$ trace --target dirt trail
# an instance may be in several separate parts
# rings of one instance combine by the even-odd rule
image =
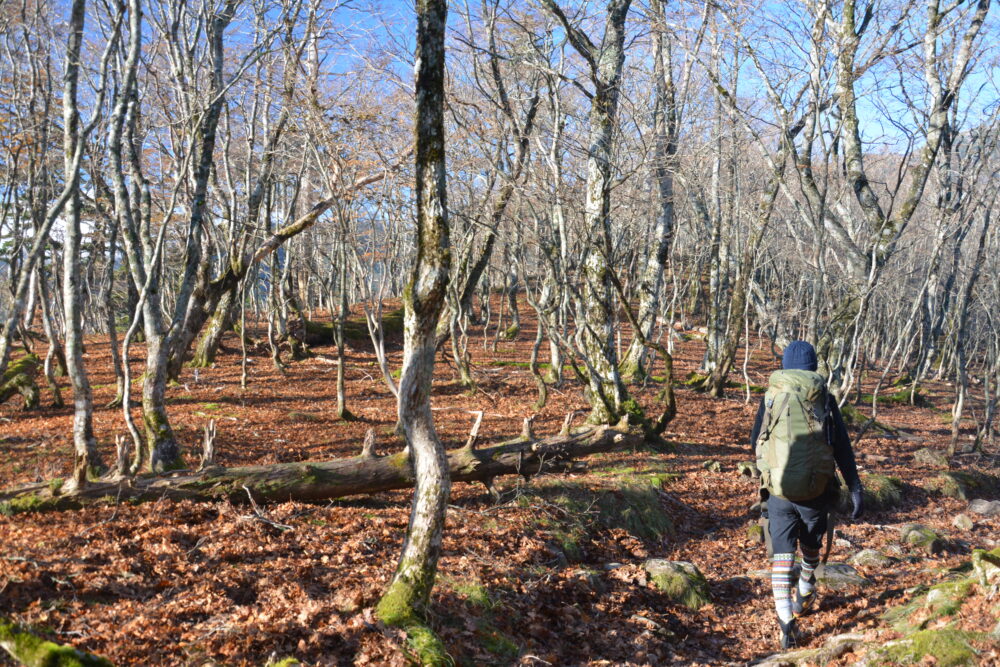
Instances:
[[[458,664],[745,664],[773,653],[775,632],[769,585],[748,573],[766,567],[763,547],[747,535],[755,483],[737,473],[736,463],[751,460],[746,438],[758,398],[747,404],[737,388],[720,401],[680,388],[679,415],[667,431],[677,450],[620,452],[592,458],[587,472],[529,482],[504,480],[508,503],[494,507],[482,486],[456,485],[434,605],[434,623]],[[12,617],[61,642],[108,656],[120,664],[262,664],[269,658],[296,657],[307,664],[403,664],[403,637],[378,631],[370,610],[389,578],[407,522],[409,494],[400,492],[318,506],[289,503],[267,506],[268,517],[294,527],[286,532],[247,517],[246,508],[166,502],[134,507],[113,505],[77,512],[0,517],[0,615]],[[348,406],[361,421],[345,423],[335,420],[335,367],[321,358],[294,363],[283,378],[263,353],[252,356],[250,388],[240,391],[238,355],[226,352],[215,368],[184,372],[181,386],[170,389],[170,415],[190,454],[208,418],[218,421],[217,449],[221,465],[332,458],[357,454],[365,429],[376,428],[381,453],[395,450],[393,399],[379,380],[373,356],[358,348],[348,356]],[[849,630],[890,638],[879,619],[885,609],[906,599],[906,590],[966,561],[971,546],[994,548],[1000,532],[1000,520],[978,517],[970,532],[959,532],[950,522],[968,503],[929,494],[920,487],[936,471],[912,460],[917,448],[944,445],[950,429],[943,419],[948,387],[930,387],[930,407],[887,406],[879,419],[905,429],[921,441],[869,436],[856,446],[862,472],[892,475],[907,483],[900,508],[869,512],[861,523],[844,523],[832,559],[842,561],[862,548],[895,549],[900,525],[916,520],[958,540],[951,550],[931,557],[904,551],[893,567],[862,571],[874,584],[859,594],[828,593],[802,627],[808,645]],[[519,340],[484,347],[478,329],[471,333],[479,392],[465,392],[446,363],[439,363],[433,402],[442,437],[454,447],[463,442],[473,418],[468,410],[487,410],[481,433],[484,443],[515,436],[535,397],[533,381],[525,367],[534,324],[525,316]],[[65,475],[70,464],[69,409],[21,412],[13,402],[0,407],[0,486]],[[583,493],[656,477],[656,498],[675,528],[662,538],[637,536],[622,527],[590,520],[597,510],[577,516],[541,490],[548,484],[569,484]],[[714,603],[695,612],[676,605],[646,581],[640,565],[648,557],[693,561],[708,578]],[[586,409],[578,388],[572,383],[551,393],[550,402],[535,418],[536,433],[556,433],[567,411]],[[106,344],[90,341],[88,359],[98,405],[109,401],[114,390]],[[99,409],[94,422],[105,458],[111,459],[113,436],[124,431],[119,410]],[[704,349],[698,339],[679,344],[676,362],[678,378],[695,369]],[[758,348],[751,359],[751,383],[763,384],[775,360]],[[653,382],[639,397],[649,405],[657,388]],[[718,473],[703,466],[709,458],[721,464]]]

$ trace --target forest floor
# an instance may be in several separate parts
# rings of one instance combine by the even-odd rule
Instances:
[[[721,400],[678,387],[678,416],[667,429],[674,451],[646,448],[591,457],[583,473],[499,480],[506,502],[493,504],[482,485],[454,486],[431,620],[457,664],[591,665],[748,664],[776,652],[776,630],[769,583],[753,574],[767,566],[763,545],[749,535],[757,482],[737,474],[737,463],[751,460],[748,434],[759,398],[734,388]],[[292,527],[286,531],[253,519],[245,506],[168,501],[132,506],[114,503],[79,511],[0,516],[0,612],[45,636],[132,665],[261,665],[292,656],[309,665],[406,664],[403,635],[379,627],[372,610],[393,571],[407,524],[411,492],[402,491],[316,504],[274,503],[263,508],[268,518]],[[394,400],[382,381],[368,344],[350,348],[347,363],[348,408],[360,419],[349,423],[335,419],[335,350],[325,346],[279,375],[263,349],[251,352],[249,387],[241,390],[238,339],[232,335],[215,368],[184,371],[181,384],[169,390],[169,414],[189,460],[196,462],[203,427],[210,418],[217,421],[216,448],[220,465],[330,459],[358,455],[366,429],[376,429],[379,454],[397,450]],[[950,387],[930,385],[923,406],[885,405],[878,419],[903,430],[904,437],[871,430],[855,447],[862,473],[891,475],[905,482],[901,505],[870,512],[859,522],[840,521],[832,561],[843,562],[863,547],[898,554],[890,567],[858,568],[874,585],[852,592],[824,591],[819,606],[802,624],[804,646],[819,646],[830,635],[856,631],[878,643],[897,636],[880,618],[886,609],[907,600],[916,585],[932,583],[969,559],[971,547],[997,548],[1000,519],[975,516],[971,530],[960,531],[951,522],[969,503],[923,490],[937,470],[913,458],[921,447],[944,449],[950,436]],[[478,391],[460,388],[453,367],[438,354],[433,404],[440,435],[450,448],[462,445],[478,409],[486,411],[479,437],[484,444],[517,436],[524,418],[534,414],[537,435],[555,434],[568,412],[587,410],[576,381],[552,390],[544,410],[533,409],[536,388],[526,366],[535,324],[526,315],[518,340],[484,344],[480,327],[469,331]],[[14,400],[0,407],[0,487],[65,476],[71,465],[71,409],[48,407],[51,397],[43,387],[43,408],[24,412]],[[652,557],[694,562],[708,580],[713,601],[696,612],[669,600],[643,574],[642,563]],[[670,518],[670,531],[653,521],[616,521],[600,499],[642,479],[652,483],[655,509]],[[114,382],[106,340],[88,342],[87,361],[98,407],[113,398]],[[915,555],[898,547],[900,526],[917,521],[952,539],[943,553]],[[97,408],[94,425],[105,461],[113,460],[114,436],[125,432],[120,409]],[[677,344],[675,367],[679,380],[698,367],[705,344],[695,336]],[[763,385],[778,362],[767,347],[753,349],[748,369],[752,384]],[[659,388],[655,381],[635,394],[649,408]],[[985,467],[989,459],[969,456],[957,460],[962,467]],[[985,649],[980,664],[1000,664],[996,650]],[[850,652],[836,662],[849,665],[860,657]],[[402,355],[396,345],[390,358],[397,369]]]

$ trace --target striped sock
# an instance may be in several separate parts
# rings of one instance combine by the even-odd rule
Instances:
[[[814,573],[820,561],[820,550],[807,547],[803,545],[801,548],[803,554],[801,568],[801,572],[798,583],[799,591],[800,595],[806,596],[812,593],[815,587],[815,580]]]
[[[790,622],[793,617],[792,606],[790,594],[791,590],[791,572],[794,561],[794,553],[775,553],[772,559],[771,585],[775,602],[775,609],[780,620],[784,623]]]

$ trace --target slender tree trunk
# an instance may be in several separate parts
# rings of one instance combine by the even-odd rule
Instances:
[[[952,435],[948,450],[948,455],[953,456],[956,452],[961,429],[961,424],[968,387],[968,373],[966,359],[966,330],[968,322],[969,310],[974,290],[982,269],[988,238],[991,232],[991,211],[987,210],[984,216],[978,242],[977,251],[957,306],[955,335],[956,398],[952,410]]]
[[[100,466],[93,429],[93,408],[92,393],[83,357],[83,337],[81,280],[83,276],[81,269],[81,201],[79,190],[75,188],[69,199],[65,216],[63,264],[63,296],[66,328],[65,345],[68,372],[73,391],[74,414],[73,421],[74,463],[72,478],[73,489],[85,488],[90,470]],[[82,141],[79,135],[81,131],[77,98],[79,63],[85,20],[86,0],[74,0],[71,8],[70,31],[67,47],[67,71],[64,78],[65,83],[63,103],[65,180],[78,182],[79,162],[74,158]]]
[[[417,0],[416,105],[416,147],[415,170],[416,208],[416,259],[404,295],[405,313],[404,360],[398,400],[399,419],[413,463],[416,482],[410,521],[397,570],[378,607],[378,615],[386,624],[411,627],[411,637],[421,632],[436,646],[440,645],[423,623],[429,598],[435,579],[450,488],[447,456],[435,430],[430,404],[430,398],[436,341],[435,331],[443,307],[450,266],[444,126],[445,32],[447,9],[446,0]],[[423,662],[443,662],[444,656],[419,656]]]
[[[64,407],[64,402],[54,376],[53,361],[62,359],[65,366],[65,358],[61,342],[52,317],[50,299],[43,267],[35,270],[39,273],[36,278],[39,292],[43,327],[48,341],[48,348],[44,364],[44,374],[47,383],[53,394],[53,406],[58,407]]]
[[[344,325],[349,315],[347,285],[347,263],[346,240],[342,238],[338,246],[338,265],[336,281],[337,289],[337,296],[334,301],[338,306],[338,312],[334,326],[335,339],[337,350],[337,376],[336,381],[337,403],[337,418],[344,420],[354,420],[355,417],[346,406],[346,388],[345,384],[346,370],[346,358]]]
[[[653,11],[655,47],[654,56],[654,74],[656,94],[654,113],[654,159],[653,174],[655,183],[656,203],[653,239],[640,279],[638,289],[640,298],[637,321],[646,340],[651,338],[659,310],[668,258],[674,235],[674,161],[677,150],[678,109],[673,74],[672,47],[666,35],[662,2],[655,0],[652,4]],[[629,382],[645,377],[647,349],[638,338],[634,337],[622,361],[622,376],[624,381]]]
[[[116,397],[109,403],[108,407],[120,407],[124,396],[124,376],[118,343],[116,315],[112,298],[114,282],[115,264],[117,253],[117,244],[119,224],[117,220],[111,220],[109,224],[110,230],[108,256],[103,279],[103,302],[106,312],[106,322],[113,369],[116,379]]]
[[[585,207],[585,227],[593,240],[583,262],[582,313],[580,340],[588,365],[588,400],[592,409],[588,421],[593,424],[618,421],[628,395],[619,375],[615,343],[614,308],[611,279],[612,243],[611,205],[613,141],[625,54],[624,48],[626,19],[632,0],[608,0],[604,35],[598,47],[583,32],[572,26],[555,0],[544,0],[544,4],[562,24],[572,45],[587,62],[595,91],[591,100]]]
[[[203,310],[198,300],[192,298],[200,279],[204,277],[203,255],[202,250],[205,218],[208,207],[208,191],[220,118],[225,102],[226,83],[224,76],[224,34],[235,15],[240,0],[226,0],[221,7],[208,18],[207,37],[209,44],[212,72],[208,104],[197,119],[192,144],[196,157],[185,251],[185,264],[170,326],[166,336],[167,358],[173,361],[169,369],[172,377],[178,377],[186,352],[197,333],[195,323]],[[197,325],[203,324],[203,318]]]

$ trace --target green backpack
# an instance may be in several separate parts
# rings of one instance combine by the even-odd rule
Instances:
[[[836,476],[833,449],[824,426],[828,415],[828,395],[824,379],[818,373],[802,370],[778,370],[771,375],[765,398],[765,411],[756,449],[757,466],[761,473],[761,483],[771,494],[793,501],[806,501],[820,496]]]

